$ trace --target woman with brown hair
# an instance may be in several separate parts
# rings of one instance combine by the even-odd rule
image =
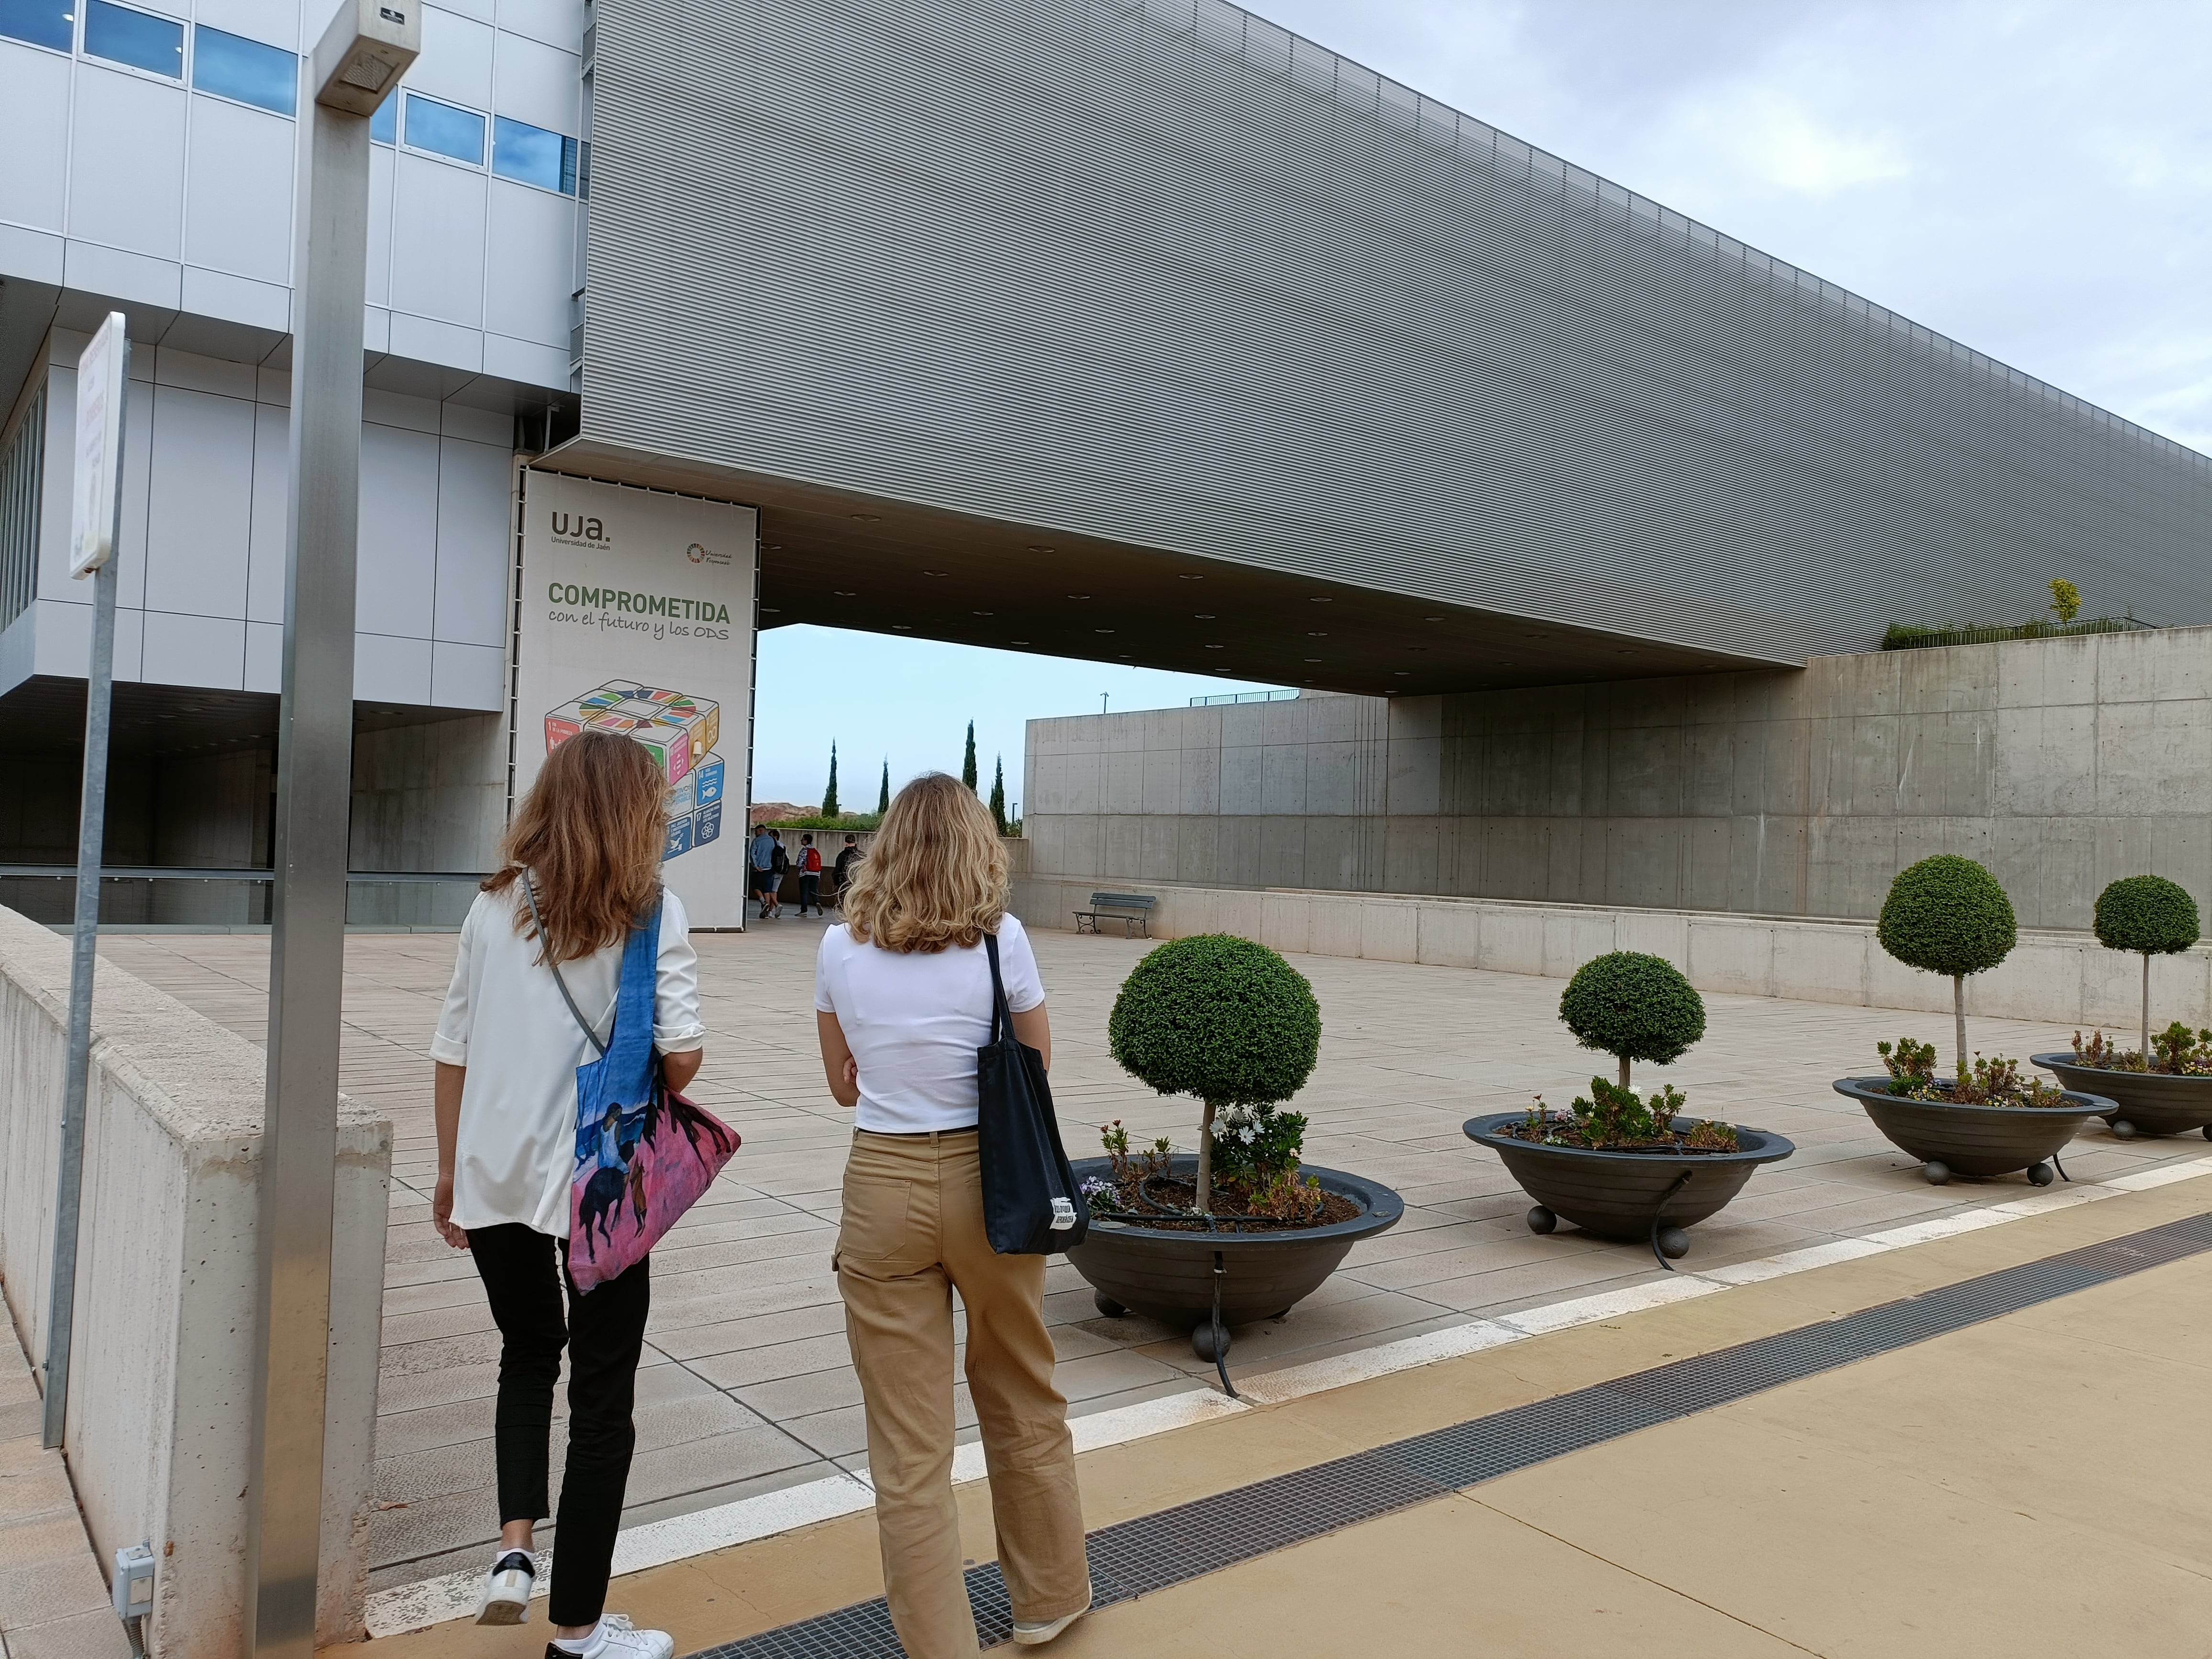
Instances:
[[[894,799],[842,901],[844,922],[826,931],[818,955],[816,1002],[819,1039],[830,1093],[856,1114],[835,1261],[861,1388],[889,1610],[908,1659],[967,1659],[979,1651],[951,1480],[955,1431],[952,1291],[957,1289],[967,1321],[966,1372],[986,1450],[1000,1568],[1010,1593],[1017,1644],[1041,1644],[1063,1632],[1091,1606],[1080,1504],[1064,1397],[1054,1387],[1054,1347],[1043,1318],[1044,1256],[994,1254],[986,1236],[978,1158],[977,1049],[991,1039],[994,992],[984,936],[995,936],[1016,1036],[1049,1060],[1050,1036],[1036,958],[1019,921],[1007,912],[1007,865],[991,817],[973,792],[949,775],[919,777]]]
[[[533,1523],[547,1515],[552,1395],[565,1347],[570,1361],[568,1442],[549,1603],[553,1653],[599,1659],[671,1659],[672,1640],[603,1610],[634,1443],[634,1386],[649,1304],[648,1258],[584,1293],[568,1268],[572,1187],[578,1160],[578,1069],[610,1036],[627,939],[658,910],[652,1036],[668,1089],[682,1090],[704,1059],[696,963],[682,902],[659,884],[666,830],[667,782],[648,751],[626,738],[587,731],[555,748],[507,830],[498,862],[463,923],[455,970],[433,1043],[439,1161],[432,1224],[451,1246],[471,1251],[502,1340],[494,1435],[501,1534],[479,1601],[479,1624],[525,1623],[533,1586]],[[594,1018],[593,1038],[578,1023]]]

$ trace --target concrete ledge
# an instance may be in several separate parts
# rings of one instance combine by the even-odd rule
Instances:
[[[161,992],[103,962],[97,975],[66,1451],[76,1496],[99,1559],[144,1539],[160,1560],[150,1641],[157,1656],[236,1652],[241,1631],[264,1065],[261,1051]],[[392,1135],[390,1122],[342,1100],[338,1138],[319,1628],[324,1643],[362,1636]],[[0,1286],[34,1366],[43,1366],[64,1065],[70,944],[41,926],[0,908]]]
[[[1422,896],[1370,895],[1315,890],[1211,888],[1158,882],[1121,882],[1122,888],[1158,895],[1151,927],[1158,939],[1220,931],[1256,939],[1280,951],[1566,977],[1591,957],[1613,949],[1645,951],[1673,961],[1701,990],[1948,1014],[1951,995],[1948,981],[1905,968],[1881,951],[1872,922]],[[2136,957],[2105,949],[2087,932],[2022,929],[2017,947],[2002,966],[1966,981],[1969,1013],[2134,1032],[2139,1018],[2140,964]],[[2212,1026],[2212,949],[2203,945],[2153,963],[2153,1019]],[[1013,908],[1027,927],[1068,929],[1097,883],[1051,875],[1028,875],[1015,882]]]

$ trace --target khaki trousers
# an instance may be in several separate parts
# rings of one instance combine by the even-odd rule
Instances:
[[[1000,1569],[1017,1620],[1043,1622],[1080,1610],[1090,1599],[1083,1525],[1065,1398],[1053,1386],[1054,1352],[1042,1310],[1045,1258],[994,1254],[984,1231],[976,1133],[971,1130],[905,1137],[856,1131],[843,1182],[842,1215],[836,1259],[851,1351],[861,1385],[889,1611],[909,1659],[968,1659],[979,1652],[951,1478],[955,1436],[953,1290],[957,1289],[967,1318],[966,1372],[984,1443]]]

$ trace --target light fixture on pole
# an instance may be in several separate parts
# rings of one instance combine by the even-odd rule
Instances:
[[[265,1109],[259,1184],[258,1308],[250,1462],[244,1648],[257,1659],[311,1659],[315,1647],[320,1539],[350,766],[371,118],[420,52],[418,0],[343,0],[305,66],[307,87],[298,136],[287,594],[278,750]]]

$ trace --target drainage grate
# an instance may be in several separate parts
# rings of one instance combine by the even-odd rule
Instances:
[[[1790,1331],[1632,1374],[1133,1518],[1091,1534],[1086,1543],[1097,1607],[1127,1601],[1652,1426],[2212,1249],[2212,1214],[2196,1216]],[[902,1652],[883,1601],[878,1598],[707,1650],[693,1659],[884,1659]],[[1005,1644],[1012,1635],[1011,1604],[998,1565],[991,1562],[965,1574],[982,1647]]]

